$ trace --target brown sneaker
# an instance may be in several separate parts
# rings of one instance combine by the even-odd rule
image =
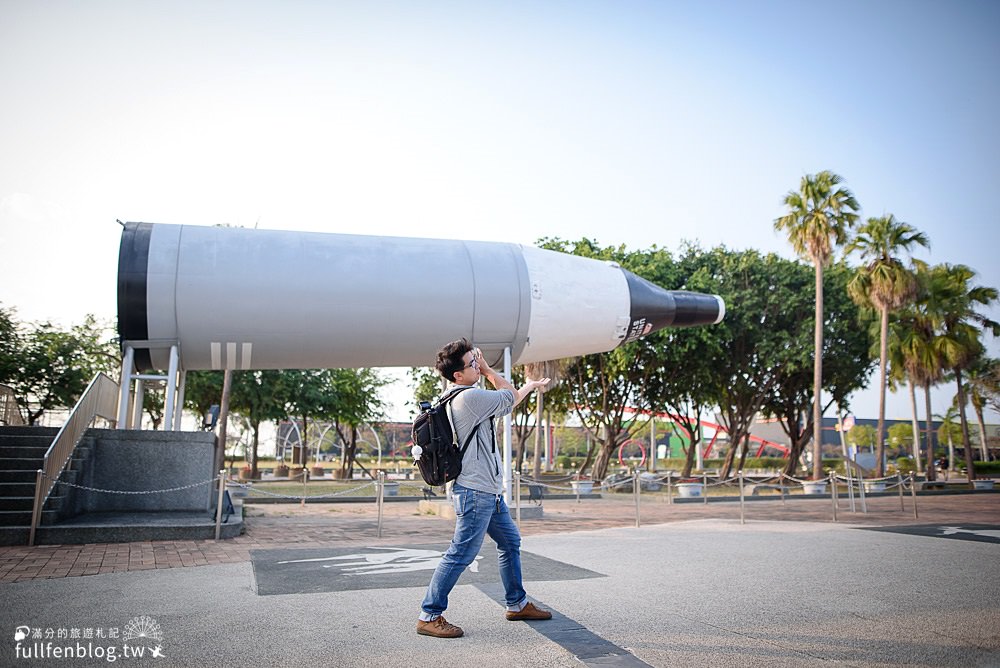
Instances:
[[[507,620],[514,621],[546,620],[551,619],[552,615],[550,611],[544,610],[537,607],[529,601],[522,610],[518,612],[508,611],[505,614]]]
[[[463,636],[464,632],[461,628],[447,622],[442,615],[431,621],[417,621],[417,634],[441,638],[455,638]]]

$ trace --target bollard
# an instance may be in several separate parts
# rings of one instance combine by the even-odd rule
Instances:
[[[640,528],[640,501],[641,493],[640,474],[637,466],[633,471],[633,491],[635,503],[635,510],[636,514],[635,519],[635,527]]]
[[[866,491],[865,493],[864,478],[862,474],[858,479],[859,489],[859,497],[861,502],[862,510],[863,514],[867,514]]]
[[[673,505],[672,494],[672,470],[667,472],[667,491],[668,505]]]
[[[830,476],[831,490],[831,496],[833,503],[833,521],[836,522],[838,521],[837,510],[837,493],[836,476],[834,472],[831,472]]]
[[[903,480],[900,472],[897,471],[897,479],[899,491],[899,497],[901,508],[901,512],[905,511],[904,499],[903,486]]]
[[[217,503],[216,518],[215,539],[216,541],[220,540],[225,486],[225,469],[219,471],[219,485]]]
[[[707,490],[708,492],[707,477],[707,473],[703,471],[703,488],[702,492],[703,496],[703,503],[706,504],[708,503],[708,497]]]
[[[913,509],[914,519],[918,519],[917,500],[915,485],[915,479],[914,474],[911,473],[909,477],[910,483],[910,487],[911,495],[913,503]]]
[[[782,506],[785,506],[785,487],[784,480],[785,474],[782,472],[779,476],[779,484],[780,492],[781,496]]]
[[[304,508],[306,500],[307,492],[307,481],[309,474],[308,468],[303,468],[303,489],[300,507]]]
[[[515,469],[513,473],[514,477],[514,488],[515,492],[514,496],[515,508],[515,520],[518,527],[520,530],[521,518],[521,473]]]
[[[854,477],[853,477],[850,465],[850,460],[845,460],[845,468],[847,483],[849,506],[851,513],[857,513],[856,507],[854,488]]]
[[[379,470],[376,481],[376,498],[378,519],[377,526],[377,538],[381,538],[382,534],[384,498],[384,490],[385,472]]]
[[[744,480],[744,475],[742,469],[738,473],[739,479],[740,501],[740,521],[741,525],[745,524],[744,515],[745,511]]]

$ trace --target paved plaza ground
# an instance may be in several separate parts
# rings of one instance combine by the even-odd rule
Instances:
[[[868,513],[851,512],[842,498],[835,523],[830,499],[755,500],[746,504],[743,525],[738,502],[676,503],[643,500],[638,528],[632,495],[608,495],[599,499],[545,499],[542,519],[523,519],[526,588],[533,598],[556,613],[552,622],[507,622],[503,618],[492,542],[453,593],[447,619],[466,628],[466,637],[448,641],[417,636],[413,630],[430,570],[452,535],[453,521],[418,512],[416,500],[385,503],[380,539],[376,504],[247,504],[245,535],[226,541],[187,541],[0,548],[0,627],[9,639],[0,645],[0,665],[102,665],[111,653],[126,665],[313,666],[408,666],[442,662],[488,666],[896,666],[1000,666],[1000,493],[920,495],[915,519],[911,497],[868,497]],[[145,624],[156,624],[148,634],[136,631]]]

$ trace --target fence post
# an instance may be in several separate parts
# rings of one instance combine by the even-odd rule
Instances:
[[[911,473],[909,477],[910,481],[910,489],[913,503],[913,507],[914,519],[918,519],[917,500],[915,485],[915,476]]]
[[[833,504],[833,521],[836,522],[838,521],[838,517],[837,513],[838,509],[837,502],[837,493],[836,476],[835,472],[831,472],[830,476],[831,490],[831,496]]]
[[[782,471],[779,475],[779,485],[781,497],[782,505],[785,506],[786,499],[785,498],[785,488],[784,479],[785,475]]]
[[[744,480],[744,474],[742,470],[738,471],[739,480],[740,502],[740,521],[741,525],[745,524],[744,513],[745,515],[745,511]]]
[[[903,484],[903,480],[900,472],[897,470],[897,478],[899,490],[899,497],[901,508],[901,512],[905,511],[904,501]]]
[[[668,502],[669,506],[673,504],[672,493],[672,470],[667,471],[667,482]]]
[[[859,491],[859,497],[861,501],[862,510],[863,514],[867,514],[867,508],[866,495],[863,475],[858,477]]]
[[[845,459],[845,469],[847,481],[849,506],[852,513],[856,513],[856,507],[853,483],[854,485],[854,478],[850,467],[851,459]]]
[[[215,539],[216,541],[220,540],[221,534],[221,527],[223,508],[225,485],[225,470],[223,469],[219,471],[218,484],[218,488],[216,516]]]
[[[515,469],[513,472],[515,482],[514,487],[515,491],[514,495],[515,511],[515,517],[518,528],[520,529],[521,519],[521,473]]]
[[[708,495],[707,472],[703,472],[702,476],[703,478],[703,491],[702,489],[703,497],[703,504],[708,504]]]
[[[633,491],[635,503],[635,527],[640,528],[640,505],[641,489],[639,467],[636,467],[633,471]]]
[[[377,529],[377,538],[381,538],[382,534],[384,498],[384,488],[385,472],[379,470],[376,481],[376,498],[378,518]]]
[[[44,473],[42,469],[38,469],[36,474],[35,493],[31,524],[29,535],[28,546],[34,546],[36,530],[39,524],[41,512],[42,498],[42,488]]]

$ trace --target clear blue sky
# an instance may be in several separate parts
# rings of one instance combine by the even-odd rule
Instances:
[[[802,2],[66,2],[0,1],[0,258],[0,303],[17,308],[22,319],[75,322],[88,312],[113,319],[120,219],[183,224],[231,224],[282,229],[535,242],[540,236],[591,237],[605,244],[675,247],[683,240],[792,254],[771,223],[782,212],[781,199],[806,174],[828,168],[842,175],[869,217],[890,213],[927,233],[933,246],[921,259],[971,265],[984,285],[1000,286],[996,257],[1000,225],[994,199],[1000,174],[1000,2],[850,1],[833,5]],[[907,417],[909,404],[903,396],[890,404],[890,416]],[[854,406],[861,415],[874,414],[871,396],[859,395]]]

